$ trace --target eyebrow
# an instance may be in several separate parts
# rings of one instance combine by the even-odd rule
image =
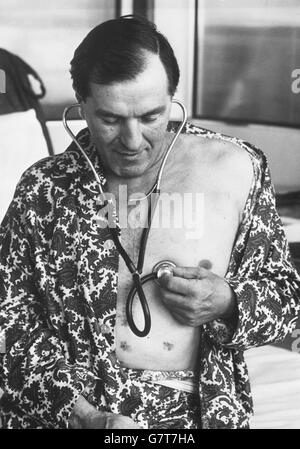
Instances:
[[[125,118],[121,115],[113,112],[105,109],[99,108],[95,110],[96,115],[109,117],[120,118]],[[139,117],[158,114],[165,111],[166,107],[166,106],[163,105],[155,108],[144,113]]]

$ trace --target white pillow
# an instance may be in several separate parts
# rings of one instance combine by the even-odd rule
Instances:
[[[4,115],[0,115],[0,222],[1,222],[11,201],[17,184],[23,172],[36,161],[48,155],[48,150],[41,126],[37,118],[34,109],[23,112],[17,112]]]

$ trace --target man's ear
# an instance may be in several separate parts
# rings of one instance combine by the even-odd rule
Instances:
[[[82,119],[85,120],[85,116],[84,111],[81,103],[79,109],[79,114]]]
[[[75,94],[76,98],[77,101],[80,106],[78,109],[79,115],[82,119],[85,119],[85,116],[84,111],[82,106],[83,100],[77,93]]]

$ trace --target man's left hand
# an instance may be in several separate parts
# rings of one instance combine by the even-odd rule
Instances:
[[[196,267],[175,267],[173,270],[173,275],[165,274],[158,280],[162,288],[162,298],[163,302],[177,321],[185,325],[196,327],[219,318],[230,321],[236,317],[237,309],[236,299],[234,293],[226,280],[207,269],[201,266]]]

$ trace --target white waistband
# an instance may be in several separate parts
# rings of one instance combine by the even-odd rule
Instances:
[[[182,380],[183,379],[178,379],[156,380],[151,380],[152,383],[161,385],[189,393],[198,394],[198,388],[199,390],[198,384],[195,380],[191,378],[189,378]]]

